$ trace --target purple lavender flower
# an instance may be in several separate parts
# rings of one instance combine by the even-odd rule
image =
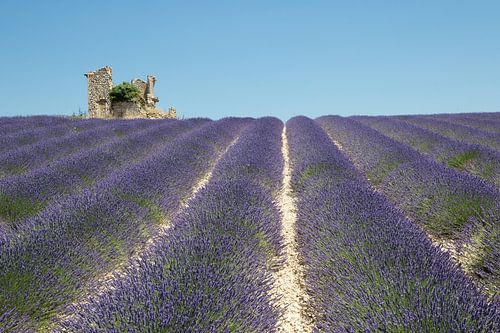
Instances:
[[[433,118],[432,119],[422,116],[400,116],[398,118],[423,128],[426,128],[432,131],[451,138],[468,143],[481,145],[498,151],[500,150],[500,133],[493,133],[482,131],[481,130],[458,124],[453,124]]]
[[[500,216],[500,193],[497,188],[475,177],[444,166],[426,158],[410,148],[383,135],[371,128],[367,127],[352,119],[335,116],[327,116],[316,119],[323,128],[342,145],[344,151],[370,182],[407,216],[425,229],[425,231],[440,241],[454,241],[468,224],[471,218],[480,218],[487,215]],[[492,246],[473,248],[474,253],[480,258],[491,258],[488,251]],[[464,261],[459,257],[466,271],[470,269],[480,269],[478,265],[470,266],[469,261]],[[496,278],[481,280],[482,284],[495,284]],[[496,242],[495,238],[484,242]]]
[[[381,195],[373,191],[341,151],[336,148],[329,138],[314,121],[304,117],[295,117],[287,122],[287,131],[298,212],[297,228],[299,248],[306,267],[306,284],[312,300],[311,310],[315,315],[316,332],[345,332],[405,331],[412,332],[458,331],[485,332],[494,331],[500,324],[499,310],[495,304],[489,304],[468,278],[449,260],[448,256],[433,246],[421,229],[408,220]],[[330,134],[337,139],[336,135],[342,128],[332,125]],[[367,145],[376,145],[372,138],[364,136]],[[347,141],[342,140],[343,150],[352,148]],[[329,121],[338,120],[327,118],[319,121]]]
[[[280,155],[282,123],[277,119],[266,118],[256,121],[248,127],[215,168],[212,179],[183,213],[174,219],[170,232],[160,238],[147,256],[128,269],[125,277],[115,280],[109,291],[71,309],[76,315],[68,321],[61,323],[60,330],[97,332],[102,330],[119,331],[126,329],[130,332],[152,331],[213,332],[273,332],[279,313],[272,306],[268,293],[270,286],[270,260],[280,253],[281,246],[279,213],[273,201],[272,191],[280,187],[283,160],[275,157]]]
[[[44,210],[24,222],[14,235],[3,237],[0,244],[0,284],[2,288],[0,303],[9,311],[14,311],[9,318],[25,317],[37,329],[49,322],[60,308],[88,291],[93,280],[130,256],[132,250],[136,248],[155,232],[154,226],[165,221],[181,203],[181,199],[212,164],[217,155],[249,121],[248,119],[226,119],[216,122],[210,122],[155,149],[155,153],[149,157],[113,173],[94,187],[66,197],[47,206]],[[13,324],[8,322],[2,322],[0,327]]]

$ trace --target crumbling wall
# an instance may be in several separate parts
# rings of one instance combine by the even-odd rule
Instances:
[[[112,71],[111,67],[106,66],[95,71],[86,73],[85,75],[88,80],[88,116],[91,118],[108,118],[112,117],[111,112],[111,103],[109,93],[113,85],[112,78]]]
[[[142,97],[145,99],[147,86],[147,83],[140,79],[133,79],[131,82],[132,85],[137,88],[140,92]]]
[[[177,117],[176,112],[176,108],[174,107],[169,107],[168,113],[168,117],[171,118],[176,119]]]
[[[114,102],[111,109],[112,117],[117,118],[131,119],[140,118],[159,119],[163,119],[176,118],[175,108],[173,108],[173,114],[172,112],[172,108],[170,108],[168,114],[160,109],[151,108],[142,104],[138,102]]]
[[[133,102],[114,102],[112,108],[112,116],[115,118],[133,119],[138,118],[148,118],[146,109],[139,103]]]

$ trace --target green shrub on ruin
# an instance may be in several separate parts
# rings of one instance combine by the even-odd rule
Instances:
[[[124,82],[120,84],[113,87],[109,94],[112,104],[114,102],[140,102],[142,98],[139,90],[134,86],[130,83]]]

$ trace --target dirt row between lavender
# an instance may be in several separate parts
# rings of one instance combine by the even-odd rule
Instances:
[[[282,236],[284,243],[284,261],[273,274],[274,281],[270,294],[278,299],[277,306],[281,308],[283,316],[279,318],[276,328],[277,332],[304,333],[312,332],[312,325],[313,319],[312,314],[308,311],[309,297],[306,291],[305,280],[305,268],[300,258],[296,232],[297,210],[291,187],[291,169],[290,165],[288,143],[286,135],[286,127],[284,127],[282,135],[282,152],[284,160],[283,177],[283,184],[278,203],[282,216]]]

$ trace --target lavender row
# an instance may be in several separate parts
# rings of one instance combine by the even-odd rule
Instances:
[[[70,118],[65,117],[45,116],[30,116],[28,117],[18,116],[16,117],[0,117],[0,135],[13,134],[19,131],[30,130],[34,130],[38,128],[42,128],[48,126],[52,126],[60,124],[69,123],[79,123],[81,120],[74,120]]]
[[[500,119],[500,112],[477,112],[473,113],[456,113],[438,114],[434,114],[430,116],[442,116],[446,118],[465,118],[481,120],[488,121],[490,120],[497,121]]]
[[[75,131],[61,137],[56,137],[47,139],[32,145],[22,146],[17,149],[11,150],[0,155],[0,179],[10,175],[26,173],[35,168],[43,166],[57,159],[85,148],[91,147],[103,142],[123,135],[128,131],[138,130],[142,128],[154,125],[151,121],[130,122],[124,121],[109,122],[96,119],[97,125],[93,125],[94,120],[87,122],[88,129],[80,131]]]
[[[174,220],[172,229],[165,236],[160,238],[149,253],[129,269],[123,277],[114,281],[107,292],[94,298],[89,302],[72,307],[70,312],[75,314],[71,319],[64,322],[56,331],[71,332],[77,331],[94,332],[160,332],[273,332],[279,314],[273,306],[269,293],[271,285],[269,267],[272,259],[279,255],[281,247],[279,213],[273,202],[272,192],[280,188],[283,160],[280,155],[282,123],[274,118],[264,118],[257,121],[245,131],[218,164],[208,185],[189,203],[189,207]]]
[[[421,116],[398,116],[397,118],[408,122],[420,127],[422,127],[447,137],[468,143],[480,145],[496,150],[500,150],[500,133],[492,133],[481,131],[481,130],[457,124],[451,124],[433,117],[432,119]]]
[[[484,297],[461,271],[448,260],[448,256],[434,247],[419,228],[408,220],[381,195],[373,191],[343,154],[332,143],[329,138],[315,122],[305,117],[297,117],[287,121],[287,133],[292,171],[292,186],[297,199],[297,230],[300,253],[306,265],[306,285],[312,301],[311,310],[315,315],[315,330],[320,332],[492,332],[500,324],[499,309],[494,305],[489,305]]]
[[[109,142],[90,149],[86,149],[61,159],[56,162],[35,170],[25,175],[12,176],[0,180],[0,217],[8,222],[9,226],[23,223],[19,220],[35,214],[46,206],[52,201],[82,190],[90,186],[110,173],[118,169],[125,164],[142,158],[149,152],[175,138],[176,136],[203,124],[206,120],[197,119],[183,122],[175,121],[160,121],[154,126],[135,132],[130,132],[127,136],[117,138]]]
[[[499,118],[500,120],[500,112],[483,112],[479,113],[463,113],[463,115],[469,115],[474,118],[476,119],[487,120],[494,120],[498,121]]]
[[[327,116],[316,119],[335,141],[338,141],[358,169],[366,175],[369,181],[393,203],[415,222],[422,226],[431,236],[439,241],[457,240],[463,237],[463,231],[476,220],[482,221],[485,216],[500,216],[500,193],[495,187],[475,177],[459,172],[427,159],[410,148],[383,135],[376,131],[353,120],[336,116]],[[480,236],[487,226],[482,226],[477,233],[462,241],[469,245],[474,244],[473,239],[479,237],[481,245],[469,250],[475,255],[469,258],[463,253],[458,254],[459,260],[466,271],[474,272],[478,276],[483,278],[482,282],[495,288],[495,282],[500,275],[500,261],[493,259],[499,257],[500,253],[494,253],[496,243],[500,241],[500,229],[497,221],[494,225],[493,233],[495,237],[488,239]]]
[[[428,117],[434,118],[448,122],[453,124],[457,124],[466,126],[478,129],[484,131],[494,133],[500,133],[500,114],[497,114],[497,118],[487,119],[481,119],[481,117],[476,118],[474,114],[444,114],[440,115],[433,115]]]
[[[76,133],[105,125],[105,120],[99,119],[94,119],[87,121],[57,122],[53,125],[33,128],[31,126],[20,131],[13,133],[3,135],[0,132],[0,153],[4,153],[41,142],[45,140],[51,139],[74,133]]]
[[[217,155],[226,147],[248,120],[228,119],[209,123],[180,137],[155,151],[149,158],[115,173],[96,185],[93,190],[83,190],[80,194],[70,196],[51,205],[25,223],[17,232],[16,237],[9,237],[0,243],[0,308],[7,314],[0,323],[0,329],[6,329],[10,326],[13,331],[21,331],[30,329],[47,330],[58,311],[73,301],[84,296],[100,276],[112,270],[118,264],[126,261],[128,257],[156,232],[161,224],[168,223],[168,219],[179,206],[182,198],[214,162]]]
[[[352,118],[361,123],[377,130],[383,134],[397,141],[408,145],[419,152],[449,167],[464,171],[482,178],[500,188],[500,152],[477,145],[473,145],[447,138],[441,135],[394,118],[390,117],[374,117],[358,116]]]

